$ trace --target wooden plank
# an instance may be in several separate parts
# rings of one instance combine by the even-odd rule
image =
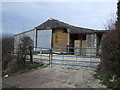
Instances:
[[[86,48],[86,40],[82,40],[82,48]],[[81,49],[81,52],[86,52],[86,49]],[[82,56],[85,56],[87,54],[85,53],[81,53]]]
[[[68,33],[64,33],[63,31],[65,30],[61,29],[56,29],[55,31],[54,29],[53,36],[53,47],[67,47],[68,37]],[[56,49],[54,50],[61,51],[66,51],[66,49]],[[56,37],[57,34],[57,39]]]
[[[81,40],[74,40],[74,47],[79,48],[81,47]],[[79,49],[74,49],[74,52],[81,52],[81,50]],[[76,55],[80,55],[80,53],[73,53]]]

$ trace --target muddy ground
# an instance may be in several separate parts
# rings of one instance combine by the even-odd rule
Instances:
[[[70,67],[55,65],[54,65],[51,67],[41,68],[36,69],[29,72],[13,76],[11,76],[7,78],[3,78],[3,88],[7,87],[11,87],[26,88],[105,88],[105,86],[101,85],[99,81],[100,80],[98,80],[93,77],[94,71],[94,70],[90,68],[86,68],[82,67],[78,70],[73,69],[75,68]]]
[[[100,81],[94,78],[94,76],[96,68],[86,67],[67,66],[61,65],[54,65],[54,63],[51,67],[49,66],[48,66],[44,68],[38,68],[29,72],[24,73],[13,76],[9,76],[6,78],[3,77],[3,81],[2,82],[3,88],[10,87],[27,88],[105,88],[105,86],[100,84]],[[67,64],[86,65],[96,66],[99,64],[94,63],[90,64],[90,63],[81,62],[77,62],[57,61],[52,61],[55,63],[64,63],[62,64],[69,63]],[[101,61],[98,59],[92,59],[78,58],[64,57],[64,60],[73,59],[71,60],[82,61]],[[44,61],[44,59],[49,59],[49,57],[34,56],[34,61],[41,62],[41,57]],[[63,59],[63,57],[60,57],[54,56],[54,59]],[[48,60],[47,62],[49,62]]]

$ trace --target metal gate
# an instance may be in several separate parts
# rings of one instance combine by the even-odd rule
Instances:
[[[96,68],[97,66],[99,62],[100,64],[100,59],[97,55],[96,57],[96,48],[82,48],[66,47],[58,47],[48,48],[38,47],[34,47],[33,50],[33,60],[36,62],[41,62],[45,64],[50,64],[51,66],[54,65],[61,65],[70,66],[83,67],[87,67]],[[74,52],[71,52],[68,50],[73,49],[72,51],[74,51]],[[75,51],[79,51],[81,52],[76,52]],[[84,51],[86,52],[82,52],[80,51]],[[79,50],[76,50],[77,49]]]

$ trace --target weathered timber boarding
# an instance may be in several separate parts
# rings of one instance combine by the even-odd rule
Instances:
[[[68,33],[63,29],[54,29],[53,32],[53,36],[52,34],[53,39],[52,43],[53,41],[52,46],[55,47],[67,47],[68,38],[66,37],[68,37]],[[58,50],[62,51],[60,50],[65,51],[65,48],[64,50],[62,49],[56,49]]]

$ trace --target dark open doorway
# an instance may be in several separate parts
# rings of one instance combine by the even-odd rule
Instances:
[[[85,48],[86,46],[86,35],[84,34],[70,34],[70,43],[69,47],[74,47],[81,48]],[[69,52],[74,52],[76,51],[73,49],[69,49]],[[75,44],[75,42],[78,42],[78,45]],[[80,52],[80,51],[79,50],[79,52]],[[75,53],[73,53],[73,54],[74,54]]]
[[[100,47],[102,38],[102,34],[98,34],[97,37],[97,52],[98,52]]]

